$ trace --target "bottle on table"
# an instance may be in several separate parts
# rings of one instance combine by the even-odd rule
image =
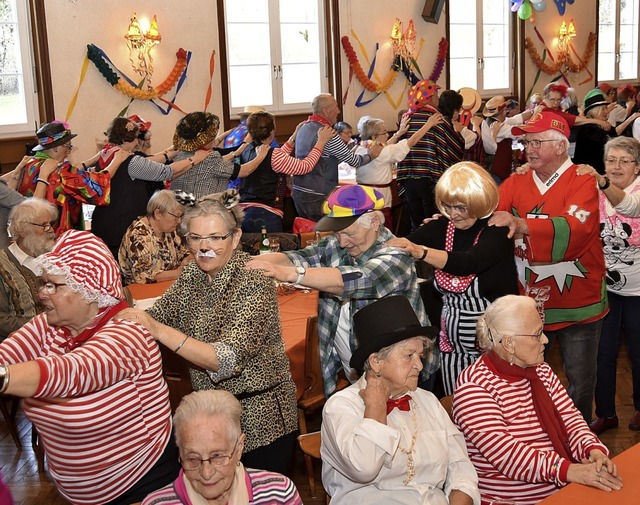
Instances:
[[[261,233],[261,238],[259,250],[259,255],[268,254],[271,252],[270,246],[270,242],[268,237],[267,234],[266,226],[262,226]]]

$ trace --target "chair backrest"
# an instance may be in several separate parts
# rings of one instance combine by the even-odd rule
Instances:
[[[315,408],[315,405],[321,405],[325,398],[324,394],[320,359],[318,329],[318,320],[317,316],[309,316],[307,319],[306,336],[305,357],[304,365],[306,386],[298,403],[305,408]]]
[[[160,345],[162,359],[163,375],[167,383],[169,391],[169,396],[172,412],[174,413],[183,397],[193,391],[189,369],[191,364],[185,359],[163,345]]]
[[[453,422],[452,407],[453,399],[453,395],[449,395],[440,399],[440,402],[443,407],[447,412],[449,416],[452,420]]]
[[[316,459],[320,459],[321,435],[321,431],[311,432],[313,433],[302,434],[297,437],[298,443],[303,453]]]

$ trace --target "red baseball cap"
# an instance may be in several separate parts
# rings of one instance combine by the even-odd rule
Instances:
[[[565,119],[549,110],[544,111],[536,114],[528,121],[525,124],[513,127],[511,131],[513,135],[523,135],[527,133],[539,133],[551,130],[559,131],[568,138],[570,131],[569,126]]]

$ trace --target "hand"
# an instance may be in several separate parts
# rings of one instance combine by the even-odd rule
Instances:
[[[596,463],[596,471],[600,472],[604,466],[606,471],[614,476],[618,475],[617,471],[617,467],[613,461],[609,459],[607,455],[603,453],[600,449],[593,449],[589,455],[589,461]]]
[[[157,340],[157,336],[158,322],[146,312],[142,310],[133,308],[128,308],[119,312],[114,318],[115,321],[128,320],[138,324],[146,328],[147,331]]]
[[[403,135],[408,131],[410,119],[410,116],[406,115],[403,115],[400,124],[396,133],[397,138],[401,137]],[[431,119],[432,115],[429,119]]]
[[[604,120],[595,120],[597,125],[601,127],[603,129],[607,131],[608,131],[612,128],[611,124]]]
[[[431,128],[439,124],[443,123],[444,119],[441,113],[437,112],[437,113],[432,114],[427,121],[426,124]]]
[[[280,265],[263,260],[251,260],[245,264],[245,268],[249,270],[261,270],[264,276],[276,279],[278,281],[283,282],[294,283],[298,277],[295,266],[288,266]]]
[[[576,170],[576,174],[581,176],[584,175],[591,175],[597,178],[598,174],[596,171],[592,166],[584,164],[581,164],[577,166]]]
[[[46,181],[52,173],[56,171],[58,164],[55,160],[47,159],[41,166],[37,178],[41,179]]]
[[[516,174],[523,175],[530,171],[530,167],[529,163],[524,163],[524,164],[517,167],[516,166],[515,172]]]
[[[192,159],[194,164],[197,164],[201,162],[214,152],[212,151],[203,149],[199,149],[191,156],[191,160]]]
[[[365,388],[360,390],[359,394],[363,399],[365,407],[364,417],[376,420],[386,425],[386,405],[390,392],[383,380],[375,375],[374,371],[369,371],[366,375],[367,384]]]
[[[392,238],[386,242],[386,245],[398,248],[411,255],[415,260],[419,259],[422,255],[424,250],[419,246],[413,243],[405,238]]]
[[[120,163],[124,162],[132,153],[124,149],[120,149],[114,153],[114,160],[118,161]]]
[[[501,226],[509,228],[508,238],[512,238],[517,233],[525,233],[522,226],[524,220],[520,218],[517,218],[510,213],[505,211],[496,211],[491,217],[488,222],[488,226]]]
[[[424,218],[422,224],[426,224],[432,221],[434,221],[441,218],[442,216],[442,214],[438,213],[434,214],[430,217]]]
[[[475,115],[473,115],[470,120],[470,122],[474,127],[475,132],[479,132],[481,128],[481,126],[483,119],[482,117]]]
[[[323,142],[325,145],[336,133],[336,132],[332,127],[328,126],[322,126],[318,131],[318,142]]]
[[[368,150],[368,153],[372,160],[378,157],[380,154],[384,146],[380,144],[376,143],[377,144],[373,144]]]
[[[604,491],[620,490],[623,484],[621,478],[617,476],[617,469],[615,474],[608,472],[602,466],[600,471],[597,470],[597,463],[590,463],[587,459],[583,463],[570,465],[567,474],[567,480],[570,482],[575,482],[600,489]]]
[[[256,158],[260,159],[264,159],[268,153],[270,149],[270,146],[266,144],[259,144],[261,145],[257,146],[255,150],[256,154]]]

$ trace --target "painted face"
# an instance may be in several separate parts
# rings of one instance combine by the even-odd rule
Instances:
[[[452,204],[441,202],[441,205],[445,211],[445,215],[453,222],[455,228],[463,230],[469,228],[474,225],[477,220],[476,218],[471,216],[466,206],[458,202]]]
[[[347,250],[348,254],[355,258],[359,257],[375,243],[377,237],[377,233],[380,225],[376,218],[372,222],[371,228],[367,228],[355,222],[348,227],[336,233],[340,247]]]
[[[640,170],[640,166],[635,160],[631,154],[622,149],[613,148],[608,150],[608,154],[605,158],[605,172],[611,183],[623,190],[634,182]]]
[[[241,235],[241,231],[229,231],[222,218],[215,216],[201,216],[190,219],[187,237],[187,245],[194,256],[198,267],[212,277],[227,264],[234,250],[238,245]]]
[[[508,352],[514,356],[514,364],[524,368],[534,366],[544,361],[544,353],[545,345],[549,340],[543,332],[543,325],[539,315],[535,307],[528,307],[520,316],[522,322],[517,335],[504,336],[502,342]]]
[[[66,279],[62,276],[49,275],[45,273],[41,277],[42,283],[51,283],[41,287],[38,291],[38,295],[45,309],[48,325],[56,327],[64,327],[72,330],[84,327],[91,319],[93,315],[92,306],[95,303],[89,303],[78,293],[72,291],[66,284]],[[51,293],[47,291],[47,287],[52,287],[54,292]]]
[[[244,433],[237,439],[231,439],[227,425],[228,421],[220,416],[211,416],[199,415],[186,421],[181,427],[179,451],[185,474],[194,490],[204,498],[211,502],[227,503],[233,483],[237,464],[243,451]],[[192,465],[200,463],[199,469],[188,469]],[[189,465],[189,461],[196,462]]]
[[[410,338],[395,345],[386,359],[379,361],[381,377],[389,389],[391,396],[402,395],[417,388],[420,373],[423,367],[424,345],[422,338]]]

